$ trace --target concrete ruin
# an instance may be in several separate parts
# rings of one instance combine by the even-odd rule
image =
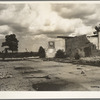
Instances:
[[[58,36],[58,38],[62,38],[65,39],[65,51],[67,56],[70,57],[74,57],[77,52],[81,57],[88,57],[98,55],[99,51],[96,49],[96,45],[92,43],[88,40],[86,35],[82,35],[80,36],[71,37],[67,36],[66,37],[64,36]]]
[[[51,58],[55,57],[56,50],[55,47],[55,42],[53,41],[49,41],[48,44],[48,48],[46,52],[46,56],[47,58]]]

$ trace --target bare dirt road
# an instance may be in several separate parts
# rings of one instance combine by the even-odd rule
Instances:
[[[28,60],[16,61],[1,61],[0,64],[0,90],[3,91],[99,91],[100,89],[100,67],[85,65],[80,65],[68,63],[63,63],[51,61],[44,61],[40,59],[26,59]]]

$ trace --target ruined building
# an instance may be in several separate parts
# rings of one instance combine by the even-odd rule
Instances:
[[[53,41],[49,41],[48,44],[48,48],[46,52],[46,56],[47,58],[51,58],[55,57],[56,50],[55,47],[55,42]]]
[[[96,47],[96,46],[87,39],[86,35],[82,35],[80,36],[70,37],[66,36],[68,37],[62,36],[58,36],[58,38],[62,38],[65,39],[65,49],[66,55],[70,57],[74,57],[77,52],[81,57],[87,57],[95,55],[97,55],[96,52],[97,52]]]

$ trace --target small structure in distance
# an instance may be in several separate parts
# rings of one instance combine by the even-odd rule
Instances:
[[[55,42],[53,41],[49,41],[48,44],[48,48],[46,52],[46,56],[47,58],[51,58],[55,57],[56,50],[55,47]]]

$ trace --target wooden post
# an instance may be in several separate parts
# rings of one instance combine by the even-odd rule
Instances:
[[[98,48],[100,51],[100,32],[98,32]]]

